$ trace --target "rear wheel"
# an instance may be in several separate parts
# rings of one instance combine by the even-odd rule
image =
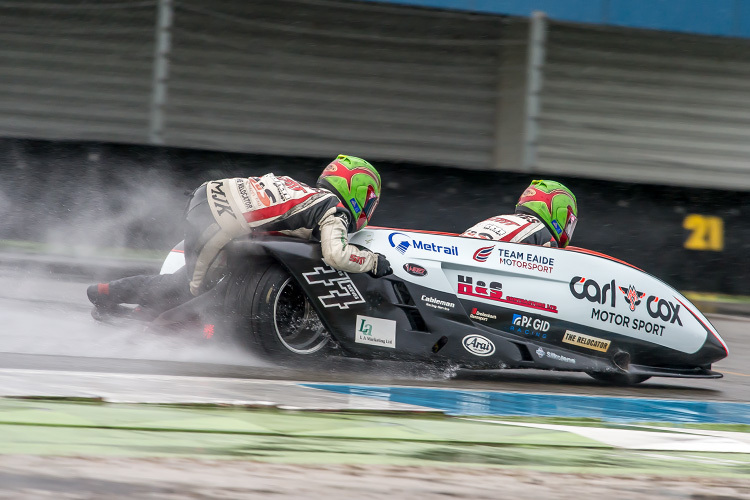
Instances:
[[[640,375],[618,372],[587,372],[588,375],[598,381],[614,385],[620,385],[625,386],[638,384],[647,380],[652,377],[645,375]]]
[[[265,354],[276,360],[284,360],[317,359],[325,357],[332,343],[329,335],[300,285],[286,270],[277,263],[270,263],[267,267],[255,268],[237,277],[227,295],[232,303],[232,309],[237,319],[235,326],[242,340],[254,344]]]

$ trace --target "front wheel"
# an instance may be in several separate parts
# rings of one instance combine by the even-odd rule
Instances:
[[[232,303],[232,308],[238,320],[235,325],[242,340],[250,340],[266,355],[278,361],[306,359],[310,360],[325,357],[332,343],[329,335],[300,285],[283,267],[276,263],[271,263],[267,268],[256,268],[241,275],[235,280],[227,296]]]

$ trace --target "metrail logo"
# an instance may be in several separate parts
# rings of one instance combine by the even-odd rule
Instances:
[[[451,246],[439,245],[411,238],[403,233],[395,232],[390,234],[388,238],[390,245],[396,249],[400,254],[405,254],[409,248],[413,246],[414,250],[420,250],[429,252],[442,253],[458,256],[458,246]]]

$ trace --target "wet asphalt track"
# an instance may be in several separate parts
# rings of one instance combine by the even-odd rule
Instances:
[[[277,367],[232,346],[205,339],[198,335],[187,339],[184,335],[148,333],[136,325],[116,326],[97,323],[90,316],[85,290],[90,280],[31,268],[0,267],[0,368],[10,368],[242,378],[388,385],[388,384],[467,389],[639,397],[719,401],[747,402],[750,394],[750,342],[747,330],[750,322],[744,318],[714,316],[710,318],[729,346],[730,356],[713,367],[726,375],[723,379],[709,380],[655,378],[635,387],[610,387],[597,382],[584,374],[527,370],[502,370],[490,372],[463,372],[449,374],[427,367],[403,363],[339,359],[326,364],[325,368],[290,369]]]

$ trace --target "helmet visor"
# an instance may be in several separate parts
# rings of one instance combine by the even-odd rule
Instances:
[[[373,186],[368,186],[368,190],[363,210],[366,217],[369,221],[373,213],[379,202],[379,198],[375,192]]]
[[[571,207],[569,205],[566,224],[563,233],[560,237],[560,247],[564,248],[564,247],[568,246],[576,227],[577,223],[577,218],[573,212]]]

